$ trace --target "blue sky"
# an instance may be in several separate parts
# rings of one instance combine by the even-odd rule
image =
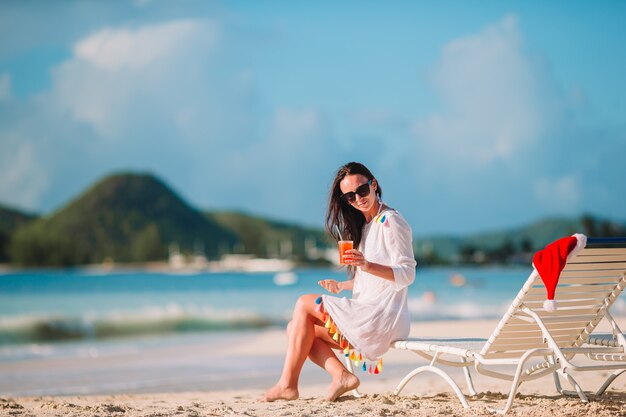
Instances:
[[[235,209],[310,225],[322,225],[329,184],[337,167],[350,160],[364,161],[380,180],[386,202],[403,212],[417,236],[435,233],[466,233],[520,225],[548,216],[575,216],[588,212],[624,221],[626,156],[626,2],[529,1],[334,2],[174,1],[145,0],[124,2],[48,1],[0,2],[0,203],[44,214],[53,212],[96,180],[118,171],[152,172],[164,179],[196,207],[204,209]]]

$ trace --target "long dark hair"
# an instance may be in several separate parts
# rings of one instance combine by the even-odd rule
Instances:
[[[357,162],[350,162],[339,168],[335,177],[330,191],[328,208],[326,218],[326,229],[336,240],[340,240],[340,236],[337,236],[336,228],[340,229],[341,237],[345,240],[352,240],[355,250],[359,246],[362,236],[362,229],[365,222],[365,217],[361,212],[345,201],[341,198],[342,192],[340,188],[340,183],[346,176],[359,174],[364,176],[371,180],[375,179],[369,169],[362,164]],[[376,194],[379,198],[383,195],[380,185],[377,180]]]

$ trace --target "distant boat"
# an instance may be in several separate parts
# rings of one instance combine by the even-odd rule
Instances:
[[[169,249],[169,257],[168,262],[171,269],[176,269],[176,270],[184,268],[186,263],[184,256],[180,253],[179,248],[177,244],[170,244]]]
[[[244,254],[231,254],[223,256],[221,260],[210,263],[210,269],[220,271],[256,272],[280,272],[292,270],[295,266],[294,262],[286,259],[266,258],[256,258],[252,255]]]

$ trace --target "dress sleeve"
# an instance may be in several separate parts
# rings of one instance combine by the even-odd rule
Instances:
[[[416,273],[416,264],[412,244],[412,231],[410,226],[401,216],[396,214],[388,217],[386,226],[387,226],[386,233],[389,239],[385,239],[389,246],[387,249],[390,255],[391,266],[394,274],[394,284],[397,291],[402,289],[408,286],[414,282]]]

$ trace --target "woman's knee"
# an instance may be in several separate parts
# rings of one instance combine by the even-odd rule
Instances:
[[[311,310],[311,306],[314,305],[315,299],[315,295],[311,294],[307,294],[299,297],[296,303],[294,310],[296,311],[303,312],[307,312]]]

